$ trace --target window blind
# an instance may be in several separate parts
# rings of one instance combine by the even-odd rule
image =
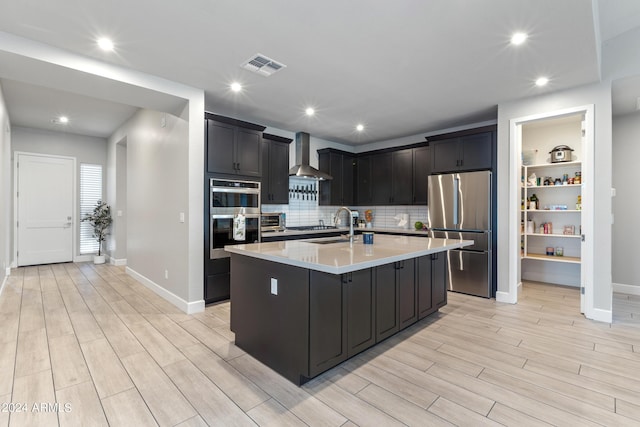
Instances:
[[[88,214],[92,213],[98,201],[102,199],[102,165],[81,163],[80,168],[80,218],[82,219]],[[98,252],[98,243],[93,234],[93,227],[87,222],[80,222],[80,254],[89,254]]]

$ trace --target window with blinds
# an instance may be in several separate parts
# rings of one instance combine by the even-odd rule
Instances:
[[[80,218],[82,219],[88,214],[92,213],[98,201],[102,199],[102,165],[81,163],[80,168]],[[88,222],[80,222],[80,254],[89,254],[98,252],[98,243],[93,234],[93,229]]]

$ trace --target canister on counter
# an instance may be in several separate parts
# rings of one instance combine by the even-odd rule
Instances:
[[[546,255],[549,256],[554,256],[554,247],[547,247],[546,250]]]
[[[563,247],[556,247],[555,250],[555,256],[563,256]]]

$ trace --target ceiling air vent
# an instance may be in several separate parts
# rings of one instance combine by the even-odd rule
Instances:
[[[286,67],[286,65],[279,63],[264,55],[260,54],[256,54],[241,64],[241,67],[248,70],[265,76],[269,76],[282,69]]]

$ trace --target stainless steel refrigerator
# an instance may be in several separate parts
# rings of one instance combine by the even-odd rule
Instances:
[[[428,224],[433,237],[474,240],[476,244],[461,249],[448,251],[447,255],[449,263],[448,290],[489,298],[492,296],[492,221],[491,217],[492,207],[492,173],[487,171],[437,175],[428,176],[428,209],[429,217]]]

